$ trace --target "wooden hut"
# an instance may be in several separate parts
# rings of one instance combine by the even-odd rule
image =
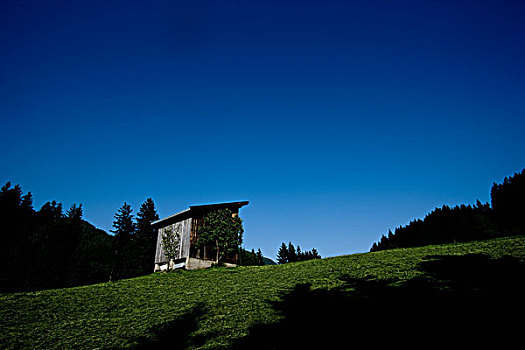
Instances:
[[[165,229],[179,230],[179,255],[172,263],[174,268],[198,269],[211,266],[215,259],[214,247],[200,246],[197,245],[198,238],[198,229],[203,221],[203,217],[208,213],[220,209],[230,209],[235,217],[237,216],[241,207],[249,204],[248,201],[233,202],[190,206],[189,208],[167,217],[156,221],[151,224],[158,231],[155,259],[155,271],[166,270],[170,263],[166,258],[161,238]],[[226,263],[236,264],[238,260],[238,254],[227,256],[224,259]]]

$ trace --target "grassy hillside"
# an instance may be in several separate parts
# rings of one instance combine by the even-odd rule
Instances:
[[[525,237],[515,237],[487,241],[367,253],[275,266],[224,268],[156,274],[117,282],[65,289],[0,295],[1,348],[61,349],[170,348],[212,349],[219,348],[310,348],[343,342],[349,346],[364,342],[376,345],[397,343],[408,346],[423,338],[427,345],[473,345],[494,342],[500,347],[518,338],[518,323],[523,311],[523,288],[520,283],[525,275]]]

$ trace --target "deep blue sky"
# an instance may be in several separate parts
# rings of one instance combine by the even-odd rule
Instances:
[[[365,251],[387,231],[421,217],[437,206],[490,201],[490,186],[525,167],[525,1],[181,1],[18,1],[0,2],[0,111],[2,130],[0,141],[0,182],[10,181],[33,193],[36,210],[45,202],[54,199],[68,207],[74,203],[83,203],[85,219],[106,230],[111,229],[114,214],[126,200],[136,211],[147,197],[153,197],[162,218],[193,205],[234,200],[248,200],[252,203],[240,211],[245,223],[245,247],[262,249],[265,255],[274,258],[281,241],[292,241],[305,249],[317,248],[324,257]]]

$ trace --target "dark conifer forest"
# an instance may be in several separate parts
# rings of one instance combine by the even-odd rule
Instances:
[[[435,244],[440,244],[478,240],[521,234],[525,234],[525,168],[521,172],[505,178],[502,184],[493,184],[491,191],[491,204],[477,201],[476,205],[462,205],[451,208],[446,205],[435,209],[424,218],[411,221],[408,225],[396,228],[395,232],[389,231],[387,235],[383,235],[379,242],[373,244],[371,251],[377,251],[389,249],[421,246]]]
[[[0,221],[2,225],[0,232],[0,291],[5,292],[24,291],[77,286],[143,275],[152,272],[156,238],[155,231],[149,225],[152,221],[158,219],[153,201],[148,198],[141,207],[134,222],[131,208],[125,203],[115,216],[113,236],[82,219],[82,205],[73,204],[65,213],[61,204],[54,201],[45,203],[38,211],[33,208],[33,201],[31,192],[24,194],[19,184],[13,187],[7,182],[0,190]]]

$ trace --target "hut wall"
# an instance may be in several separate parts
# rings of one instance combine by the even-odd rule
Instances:
[[[155,264],[158,264],[166,262],[166,258],[164,252],[162,248],[162,242],[161,237],[164,227],[157,229],[157,241],[155,259]]]
[[[175,229],[177,225],[180,225],[180,243],[179,256],[176,258],[184,258],[189,256],[190,246],[191,225],[192,219],[188,218],[189,219],[183,220],[160,228],[156,231],[158,232],[155,259],[155,264],[160,264],[167,263],[167,259],[162,245],[162,232],[167,228]]]
[[[178,258],[184,258],[189,256],[190,248],[190,244],[191,226],[192,220],[193,219],[189,218],[187,219],[182,221],[181,224],[181,242],[180,257]]]

